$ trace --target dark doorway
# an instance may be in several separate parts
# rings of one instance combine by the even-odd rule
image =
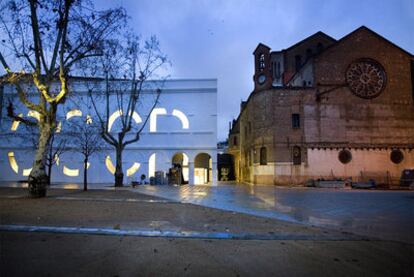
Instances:
[[[230,154],[218,154],[217,164],[218,174],[218,180],[221,181],[234,181],[235,179],[234,164],[234,159],[232,155]]]

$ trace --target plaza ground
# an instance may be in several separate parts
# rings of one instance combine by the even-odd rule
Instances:
[[[327,228],[277,218],[280,211],[275,211],[275,217],[253,215],[247,212],[227,210],[206,207],[208,191],[217,189],[210,201],[224,195],[234,203],[245,202],[249,194],[234,193],[244,187],[234,186],[232,190],[224,186],[215,188],[189,187],[149,187],[115,189],[83,191],[54,188],[50,189],[46,199],[28,199],[26,189],[0,187],[0,264],[1,276],[31,276],[35,275],[68,276],[138,276],[142,275],[173,276],[230,276],[273,275],[290,276],[294,275],[381,276],[411,276],[413,272],[413,241],[405,235],[390,239],[345,231],[340,228]],[[261,207],[255,199],[255,194],[250,194],[251,208],[254,202],[259,213],[268,212],[265,200]],[[398,197],[408,200],[406,208],[413,202],[412,193],[406,192]],[[353,197],[355,205],[364,200],[356,193]],[[387,199],[382,195],[373,194],[372,198]],[[296,202],[305,199],[302,191]],[[170,196],[161,198],[154,195],[157,193]],[[200,205],[184,203],[198,200]],[[12,226],[23,229],[11,231]],[[286,208],[285,215],[292,218]],[[317,205],[313,204],[312,210],[317,210]],[[380,212],[378,206],[374,214]],[[293,195],[287,198],[292,202]]]

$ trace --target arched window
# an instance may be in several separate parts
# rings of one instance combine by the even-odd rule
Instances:
[[[292,150],[293,164],[296,165],[300,165],[301,163],[301,148],[298,146],[294,146]]]
[[[260,150],[260,165],[267,165],[267,151],[266,147],[261,147]]]
[[[237,140],[237,136],[234,136],[233,139],[233,146],[237,146],[238,142]]]
[[[260,54],[259,59],[259,70],[262,71],[264,70],[265,66],[265,56],[264,54]]]

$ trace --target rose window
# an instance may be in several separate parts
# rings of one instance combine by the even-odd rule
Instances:
[[[380,95],[386,84],[386,74],[384,69],[380,64],[373,60],[367,59],[363,59],[354,62],[349,66],[346,72],[346,82],[351,91],[357,96],[362,98],[369,99],[374,98]]]

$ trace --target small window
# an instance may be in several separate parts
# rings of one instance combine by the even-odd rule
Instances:
[[[249,161],[249,163],[250,167],[253,163],[254,158],[254,154],[253,150],[250,150]]]
[[[394,151],[393,149],[390,155],[390,157],[391,161],[395,164],[398,164],[402,162],[404,158],[404,157],[403,153],[399,150],[395,149]]]
[[[281,71],[280,62],[277,62],[276,73],[276,77],[279,78],[280,78],[281,74]]]
[[[324,49],[324,47],[322,43],[318,43],[317,46],[317,53],[321,53]]]
[[[341,163],[345,164],[349,163],[352,159],[352,155],[350,151],[348,150],[341,150],[338,155],[338,158]]]
[[[296,129],[299,128],[300,128],[300,114],[296,113],[292,114],[292,128]]]
[[[234,136],[233,139],[233,146],[237,146],[238,142],[237,140],[237,136]]]
[[[261,147],[260,150],[260,165],[267,165],[267,151],[266,147]]]
[[[298,146],[294,146],[292,150],[293,164],[296,165],[300,165],[301,163],[301,148]]]
[[[295,67],[296,71],[299,71],[302,65],[302,56],[300,55],[296,55],[295,58]]]
[[[308,48],[306,51],[306,58],[307,60],[311,58],[313,53],[312,54],[312,49]]]
[[[264,70],[265,66],[265,56],[264,54],[260,54],[259,59],[259,70],[262,71]]]

